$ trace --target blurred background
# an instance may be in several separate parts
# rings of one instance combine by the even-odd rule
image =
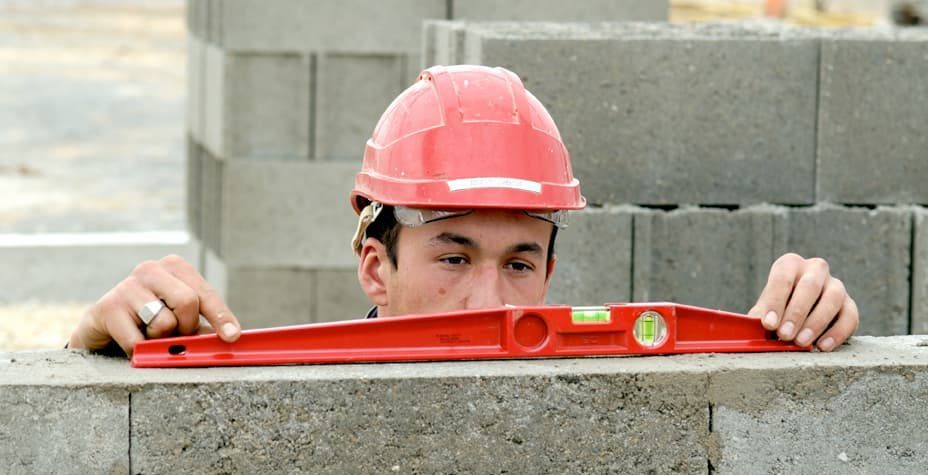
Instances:
[[[24,264],[0,261],[3,274],[12,279],[33,266],[54,265],[55,255],[41,250],[96,232],[102,239],[182,242],[185,229],[185,110],[187,51],[186,3],[180,0],[0,0],[0,251],[29,245],[38,257]],[[669,17],[673,23],[762,18],[794,24],[820,27],[924,24],[928,12],[928,2],[880,0],[752,1],[672,0]],[[61,347],[90,301],[53,301],[42,295],[18,295],[0,302],[0,351]],[[82,277],[82,269],[64,268],[78,282]]]

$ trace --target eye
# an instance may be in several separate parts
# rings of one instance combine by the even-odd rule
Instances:
[[[467,264],[467,257],[460,255],[451,255],[447,256],[443,256],[439,258],[439,261],[443,263],[456,266],[459,265]]]
[[[534,267],[530,264],[520,261],[514,261],[506,264],[507,267],[514,271],[518,273],[525,273],[533,271]]]

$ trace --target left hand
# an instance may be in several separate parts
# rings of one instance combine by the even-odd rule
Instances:
[[[831,351],[850,337],[859,327],[858,308],[841,281],[830,274],[828,262],[821,258],[806,259],[794,253],[788,253],[777,259],[772,265],[767,283],[757,302],[748,314],[762,319],[764,328],[776,332],[781,340],[793,342],[801,346],[815,345],[820,351]]]

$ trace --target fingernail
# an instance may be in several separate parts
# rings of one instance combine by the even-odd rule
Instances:
[[[819,349],[822,351],[830,351],[833,349],[834,345],[834,340],[832,337],[828,337],[819,343]]]
[[[227,339],[234,338],[238,332],[238,328],[234,324],[230,323],[226,323],[222,325],[221,330],[222,335]]]
[[[792,337],[795,327],[792,322],[785,322],[780,328],[779,334],[784,338],[788,339]]]
[[[796,339],[796,343],[802,346],[807,346],[811,342],[813,333],[812,330],[807,328],[802,330],[799,334]]]
[[[770,327],[776,325],[778,318],[777,319],[777,315],[774,311],[770,311],[764,316],[763,321],[764,325]]]

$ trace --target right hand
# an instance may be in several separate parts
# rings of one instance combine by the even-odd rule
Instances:
[[[221,297],[191,265],[179,256],[171,255],[156,261],[147,261],[138,265],[129,276],[106,294],[84,314],[77,328],[69,339],[68,348],[100,350],[114,342],[130,357],[135,343],[141,340],[211,332],[216,328],[221,339],[227,342],[234,342],[240,337],[241,327],[238,321]],[[166,305],[146,327],[136,313],[147,303],[160,298]],[[200,325],[200,314],[210,325]]]

